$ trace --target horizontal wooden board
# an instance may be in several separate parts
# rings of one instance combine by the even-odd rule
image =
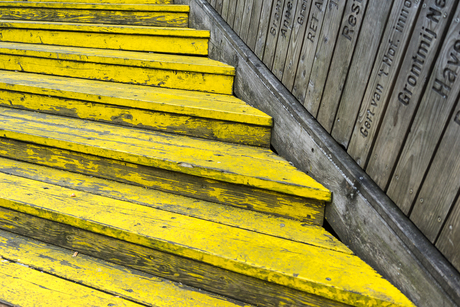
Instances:
[[[1,175],[1,188],[0,206],[87,230],[100,234],[196,260],[238,273],[247,275],[347,304],[357,304],[363,306],[385,304],[399,306],[413,306],[410,302],[396,289],[357,257],[263,235],[174,214],[81,192],[74,197],[70,197],[73,190],[12,176]],[[343,272],[347,272],[348,278],[343,278]],[[222,239],[228,243],[222,245]],[[287,256],[291,261],[285,261]],[[308,268],[303,263],[309,263]]]

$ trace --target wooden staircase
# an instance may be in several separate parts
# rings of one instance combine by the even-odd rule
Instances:
[[[269,150],[272,119],[231,95],[235,68],[207,58],[209,32],[187,28],[189,7],[164,0],[111,0],[96,4],[91,1],[62,1],[0,1],[0,266],[0,302],[9,306],[206,306],[412,306],[410,301],[322,227],[325,205],[331,198],[330,191]]]

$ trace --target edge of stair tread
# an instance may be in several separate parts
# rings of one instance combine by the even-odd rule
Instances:
[[[251,276],[345,303],[391,303],[410,306],[410,302],[395,288],[356,256],[346,254],[223,225],[171,213],[117,200],[80,192],[77,197],[69,197],[72,190],[27,179],[9,176],[2,181],[0,206],[33,215],[148,247],[206,263],[239,273]],[[348,272],[348,276],[344,277],[344,272]]]
[[[38,1],[34,2],[26,1],[0,1],[0,7],[23,7],[57,9],[80,9],[95,10],[99,9],[108,10],[140,11],[165,12],[189,13],[190,10],[188,5],[176,4],[145,4],[141,3],[137,4],[127,3],[122,4],[116,3],[92,3],[70,2],[52,2]]]
[[[270,127],[272,126],[272,118],[264,113],[231,96],[155,87],[147,88],[143,86],[82,79],[78,79],[8,71],[0,71],[0,89],[81,100],[133,108],[195,116]]]
[[[331,200],[331,192],[322,185],[309,176],[293,167],[285,160],[266,149],[250,146],[234,144],[154,131],[145,131],[134,128],[123,127],[77,119],[0,107],[1,130],[4,137],[16,139],[22,141],[76,151],[88,154],[145,165],[231,183],[242,184],[307,198],[327,201]]]
[[[206,30],[200,30],[188,28],[181,28],[142,26],[121,25],[99,24],[88,24],[65,22],[30,21],[24,20],[6,20],[0,19],[0,28],[18,28],[23,29],[46,30],[72,31],[91,32],[96,32],[124,34],[167,36],[183,37],[204,38],[210,38],[210,31]]]
[[[12,261],[55,276],[88,287],[141,304],[146,304],[150,306],[241,306],[244,304],[236,304],[223,297],[208,293],[186,286],[132,269],[79,253],[76,255],[70,250],[0,230],[0,258],[5,260]]]
[[[78,195],[79,191],[124,201],[157,209],[229,226],[239,228],[314,246],[348,254],[354,254],[351,250],[331,235],[321,226],[303,224],[299,221],[220,204],[146,188],[109,180],[33,164],[0,157],[0,173],[7,175],[25,178],[52,185],[55,185],[74,190]]]
[[[100,63],[101,64],[106,64],[152,68],[167,70],[192,71],[202,73],[219,74],[231,76],[235,76],[235,69],[231,66],[218,61],[212,60],[205,57],[167,54],[127,51],[74,47],[59,46],[35,44],[0,42],[0,53],[22,56],[40,57],[50,59]]]

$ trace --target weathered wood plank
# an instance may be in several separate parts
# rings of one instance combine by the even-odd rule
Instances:
[[[323,90],[322,84],[323,86],[326,81],[336,41],[339,34],[339,30],[344,9],[345,9],[346,1],[331,1],[329,6],[326,7],[324,19],[328,21],[323,23],[323,26],[319,35],[317,49],[312,65],[310,74],[307,76],[308,71],[305,71],[305,83],[304,88],[301,88],[301,94],[300,98],[304,98],[300,102],[304,104],[305,108],[313,115],[317,114],[322,96]],[[293,93],[297,90],[293,89]],[[299,99],[299,95],[295,96]]]
[[[279,80],[282,80],[284,72],[285,64],[287,59],[287,55],[292,32],[294,25],[294,19],[297,8],[298,0],[287,0],[284,7],[281,24],[280,23],[279,35],[276,47],[275,55],[273,60],[273,64],[272,71]]]
[[[313,1],[309,0],[298,0],[297,9],[295,10],[295,14],[293,22],[293,27],[290,42],[288,48],[282,81],[282,83],[291,91],[293,86],[301,53],[301,50],[307,27],[308,19],[311,7]]]
[[[457,99],[460,92],[460,82],[456,77],[460,72],[460,55],[459,36],[460,24],[454,21],[451,26],[445,40],[426,90],[419,106],[413,122],[410,127],[410,131],[391,179],[387,193],[391,198],[405,214],[409,214],[429,166],[454,107],[457,103]],[[397,128],[402,123],[395,123]],[[401,108],[408,108],[402,105]]]
[[[460,198],[458,198],[456,203],[453,208],[453,209],[445,223],[442,231],[438,239],[437,238],[436,246],[443,254],[453,265],[456,269],[460,271],[460,253],[458,252],[460,244]]]
[[[75,251],[120,265],[126,266],[161,277],[232,298],[238,297],[248,303],[270,306],[275,306],[293,304],[300,306],[347,306],[330,300],[325,301],[316,296],[309,295],[287,287],[283,287],[266,281],[225,270],[193,260],[167,253],[164,253],[135,244],[111,238],[60,223],[54,223],[48,220],[3,208],[0,208],[0,228],[25,236]]]
[[[279,38],[282,25],[283,15],[284,6],[287,1],[283,0],[274,0],[269,23],[268,28],[267,40],[266,40],[263,58],[263,61],[267,67],[271,70],[273,66],[273,62],[275,57],[278,39]]]
[[[313,1],[307,24],[307,28],[303,42],[300,60],[298,65],[294,83],[292,90],[293,95],[304,105],[306,102],[306,94],[312,66],[316,53],[317,46],[319,42],[319,35],[321,32],[325,11],[333,9],[337,1],[333,0],[329,6],[328,6],[325,0],[323,1]]]
[[[326,83],[324,84],[322,97],[318,113],[316,118],[323,127],[329,132],[331,131],[343,89],[351,63],[354,50],[359,37],[360,32],[368,2],[367,0],[360,1],[348,1],[344,13],[341,26],[340,34],[337,39]],[[322,86],[318,84],[314,86]]]
[[[234,23],[237,3],[238,3],[238,0],[230,0],[229,3],[229,7],[227,15],[227,22],[233,29]]]
[[[260,20],[258,28],[258,31],[254,53],[260,58],[258,59],[263,59],[264,52],[267,39],[268,31],[270,23],[270,18],[273,4],[275,0],[264,0],[260,16]]]
[[[228,15],[229,9],[229,5],[231,1],[232,0],[222,0],[223,2],[222,7],[222,11],[221,15],[224,20],[228,22]]]
[[[217,0],[215,6],[216,11],[220,14],[222,14],[223,1],[225,0]]]
[[[370,77],[375,59],[378,53],[378,49],[382,39],[386,24],[389,18],[390,10],[392,9],[391,14],[397,14],[400,3],[406,0],[399,0],[395,1],[371,1],[368,6],[363,22],[362,29],[359,36],[346,82],[343,89],[336,116],[332,127],[331,134],[335,140],[346,148],[349,140],[356,117],[359,111],[360,104],[365,93],[367,83]]]
[[[417,226],[428,238],[431,242],[435,241],[458,195],[460,187],[460,154],[460,137],[460,106],[456,106],[454,113],[451,117],[438,149],[415,202],[410,218]],[[460,248],[458,245],[456,248],[457,252]]]
[[[419,33],[418,39],[412,39],[388,103],[386,111],[375,139],[375,145],[369,155],[369,160],[366,171],[369,175],[382,189],[386,190],[388,182],[396,163],[413,118],[426,87],[438,52],[442,42],[441,40],[449,26],[448,22],[455,13],[456,17],[460,16],[460,8],[455,12],[456,1],[442,3],[438,2],[426,12],[422,10],[422,16],[426,15],[422,28],[415,27],[415,33]]]
[[[249,23],[248,29],[245,42],[249,47],[252,51],[255,51],[256,44],[258,36],[259,24],[261,21],[261,16],[263,3],[269,1],[257,0],[252,0],[253,2],[252,7],[252,11],[250,15],[251,17]]]
[[[251,23],[253,23],[252,18],[252,13],[254,9],[254,0],[246,0],[245,3],[242,20],[239,35],[242,39],[243,41],[247,43],[248,37],[248,35],[250,28]]]
[[[239,35],[241,35],[241,29],[243,18],[244,13],[245,9],[245,1],[247,0],[235,0],[237,3],[235,11],[235,16],[233,26],[233,30]]]

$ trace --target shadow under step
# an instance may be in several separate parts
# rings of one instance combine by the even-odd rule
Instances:
[[[413,306],[410,302],[395,288],[357,257],[349,253],[336,251],[212,222],[96,195],[11,175],[2,174],[0,182],[0,225],[10,231],[114,262],[124,264],[143,271],[231,297],[237,297],[247,302],[265,305],[277,305],[342,306],[346,305],[365,306],[387,305],[392,306]]]
[[[189,91],[157,88],[149,88],[142,86],[60,77],[8,71],[0,71],[0,105],[4,106],[112,123],[121,125],[168,132],[241,144],[266,147],[270,146],[272,119],[267,115],[232,96]]]
[[[208,41],[210,36],[209,31],[180,28],[150,27],[142,26],[115,25],[97,24],[88,24],[53,22],[33,21],[16,21],[0,20],[0,29],[1,41],[49,45],[107,49],[165,53],[199,55],[208,55]]]
[[[0,302],[14,306],[40,306],[44,303],[48,306],[188,306],[244,306],[244,304],[222,297],[147,274],[127,267],[114,264],[73,251],[0,230],[0,283],[1,287],[0,296]]]
[[[267,149],[257,147],[233,144],[159,132],[142,130],[82,120],[0,107],[0,155],[95,176],[103,176],[107,178],[176,193],[197,198],[236,206],[297,219],[310,223],[321,225],[324,217],[324,202],[330,201],[332,193],[318,183]]]
[[[201,57],[112,50],[30,44],[0,42],[0,69],[87,79],[142,85],[190,90],[224,94],[232,94],[233,81],[235,72],[234,68],[220,62]]]
[[[4,1],[0,1],[0,13],[1,19],[16,20],[50,21],[59,22],[94,23],[153,26],[166,27],[177,27],[184,28],[188,27],[189,6],[185,5],[137,4],[77,3],[55,2]]]

